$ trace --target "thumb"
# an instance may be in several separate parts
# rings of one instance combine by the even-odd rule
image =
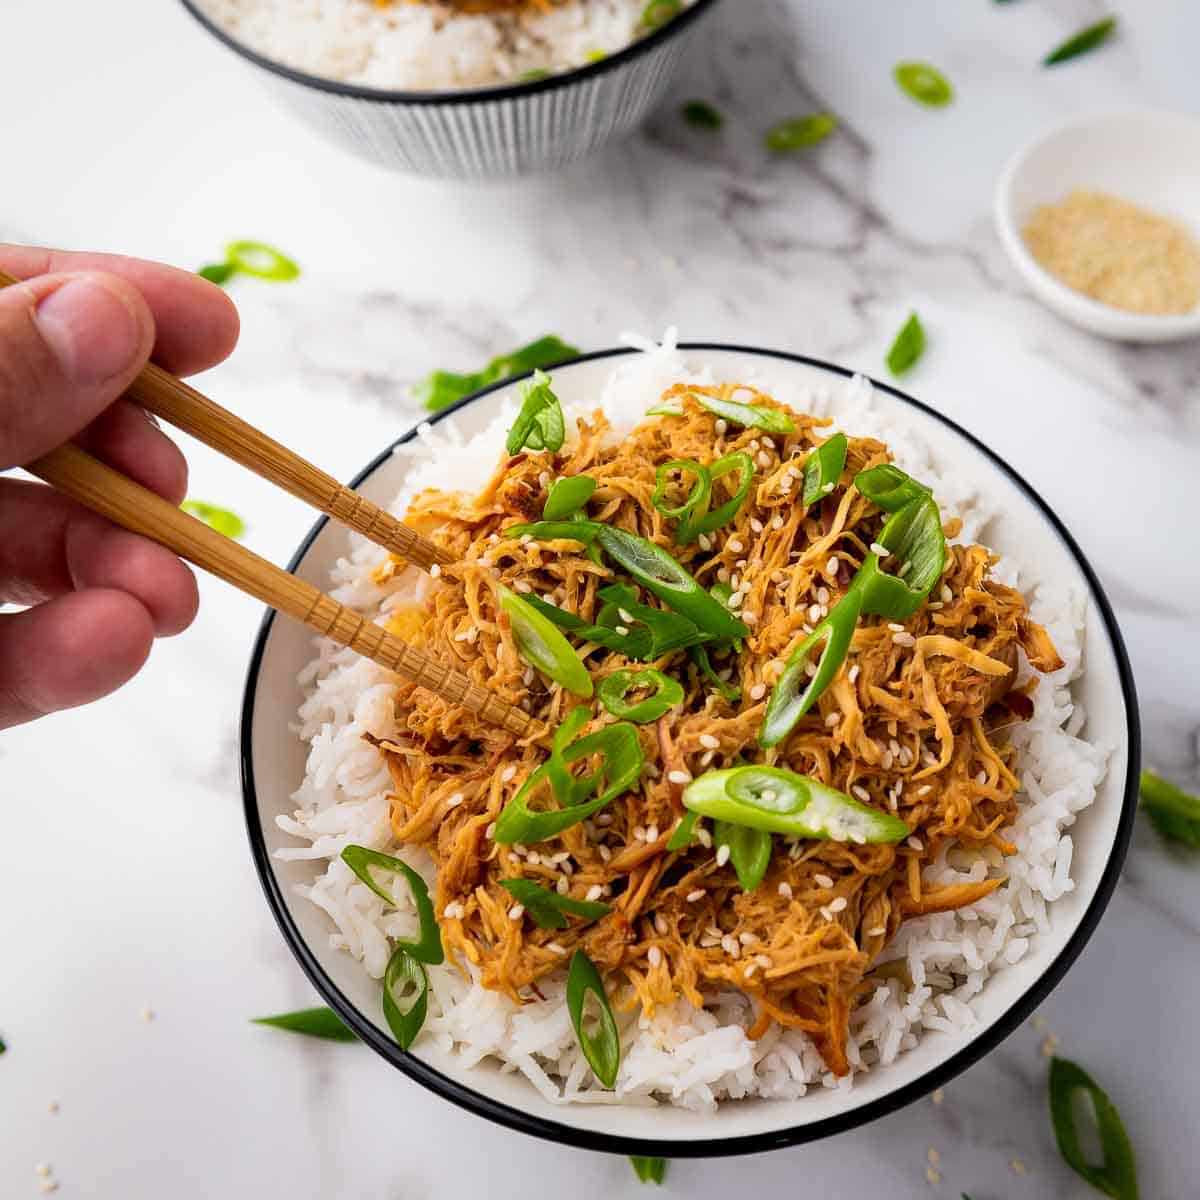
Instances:
[[[0,470],[30,461],[73,437],[124,391],[148,358],[154,341],[154,321],[144,300],[135,288],[118,277],[97,271],[43,276],[0,290]]]

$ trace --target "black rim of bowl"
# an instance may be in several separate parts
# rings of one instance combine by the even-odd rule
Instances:
[[[717,0],[694,0],[690,6],[666,24],[639,38],[623,49],[603,59],[540,79],[472,89],[444,90],[395,90],[369,87],[311,74],[265,56],[236,38],[201,10],[197,0],[181,0],[182,5],[198,23],[227,47],[256,66],[294,82],[336,95],[381,103],[421,106],[454,105],[499,101],[553,90],[618,69],[690,27]]]
[[[247,826],[255,864],[272,911],[295,957],[317,990],[359,1038],[410,1077],[456,1105],[512,1129],[562,1144],[626,1155],[654,1155],[672,1158],[696,1158],[761,1152],[819,1140],[849,1130],[896,1111],[948,1082],[990,1052],[1023,1023],[1061,980],[1095,930],[1115,888],[1133,831],[1140,766],[1140,731],[1136,694],[1126,649],[1107,598],[1080,547],[1048,505],[1018,473],[977,438],[939,412],[888,384],[872,380],[874,387],[927,414],[954,431],[983,454],[1021,490],[1062,540],[1087,582],[1114,653],[1126,712],[1128,759],[1122,811],[1111,854],[1090,903],[1062,951],[1007,1012],[977,1038],[910,1083],[853,1110],[799,1126],[755,1134],[699,1140],[639,1139],[582,1129],[529,1114],[474,1091],[408,1053],[361,1015],[319,964],[293,920],[271,865],[259,816],[252,755],[252,736],[256,685],[274,613],[268,610],[254,643],[243,700],[240,740],[241,770]],[[821,360],[785,352],[719,343],[683,343],[680,348],[692,352],[725,351],[765,357],[822,369],[849,378],[854,372]],[[515,381],[506,378],[429,417],[433,424]],[[416,437],[416,426],[381,453],[350,481],[355,488],[391,457],[395,447]],[[323,516],[312,528],[287,566],[294,572],[329,519]],[[610,349],[580,356],[565,365],[636,353],[626,349]]]

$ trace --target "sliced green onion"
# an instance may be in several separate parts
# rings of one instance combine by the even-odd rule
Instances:
[[[592,477],[584,475],[561,478],[555,481],[550,490],[543,511],[543,520],[548,521],[561,521],[570,517],[583,507],[596,491],[597,483]]]
[[[682,115],[685,121],[693,127],[710,130],[717,130],[723,125],[724,119],[721,113],[711,104],[702,100],[693,100],[685,103],[682,108]]]
[[[758,736],[761,745],[768,748],[777,745],[789,735],[795,726],[835,678],[847,655],[862,607],[863,593],[852,587],[828,615],[793,651],[772,691]],[[811,653],[823,643],[815,674],[810,679],[806,672]]]
[[[560,402],[551,388],[551,378],[540,370],[535,370],[531,379],[523,383],[521,394],[522,406],[506,440],[506,448],[509,455],[515,455],[527,446],[532,449],[556,452],[561,448],[565,439],[565,424]]]
[[[701,407],[733,424],[749,428],[760,428],[772,433],[790,433],[795,431],[794,422],[785,412],[764,405],[750,404],[714,397],[701,393],[688,393]]]
[[[246,527],[244,521],[234,512],[205,502],[193,499],[185,499],[180,506],[182,510],[207,524],[217,532],[233,539],[238,539],[244,534]]]
[[[856,489],[878,507],[888,512],[896,512],[912,502],[932,495],[929,489],[892,464],[882,464],[857,474],[853,481]]]
[[[838,120],[832,113],[820,112],[778,122],[768,130],[765,140],[767,148],[777,154],[791,153],[814,146],[830,135],[838,127]]]
[[[672,650],[683,648],[709,640],[708,636],[690,619],[675,612],[662,610],[640,603],[634,590],[623,584],[609,584],[596,593],[603,604],[596,618],[599,625],[614,630],[618,627],[629,627],[627,618],[631,618],[634,626],[644,626],[649,635],[646,658],[657,658]],[[588,636],[592,631],[582,631],[582,636]]]
[[[680,14],[683,7],[682,0],[649,0],[642,13],[641,20],[642,27],[648,31],[654,31],[666,24]]]
[[[918,315],[914,310],[896,336],[886,358],[886,364],[893,375],[898,376],[908,371],[922,356],[926,343],[924,330]]]
[[[1200,797],[1192,795],[1150,770],[1143,770],[1140,779],[1141,804],[1152,824],[1163,837],[1183,844],[1195,849],[1200,849]]]
[[[657,670],[646,669],[640,671],[620,670],[602,679],[598,689],[598,696],[602,704],[612,715],[641,724],[655,721],[685,698],[683,688],[677,681]],[[633,703],[627,699],[629,692],[640,688],[654,688],[651,694]]]
[[[769,865],[772,849],[772,835],[762,830],[721,820],[715,820],[713,832],[714,843],[718,846],[727,845],[730,851],[730,861],[734,868],[740,885],[745,892],[754,891],[761,883]]]
[[[412,955],[407,947],[400,945],[394,951],[385,971],[383,983],[383,1010],[385,1018],[397,1042],[403,1050],[408,1050],[419,1033],[426,1019],[429,987],[427,974],[424,965]]]
[[[831,492],[838,482],[844,468],[847,454],[848,440],[844,433],[838,432],[814,449],[805,459],[802,478],[802,504],[810,506],[825,495]]]
[[[196,273],[203,278],[217,285],[223,285],[232,277],[236,269],[231,262],[208,264],[198,269]]]
[[[603,61],[608,57],[608,53],[601,49],[595,48],[587,51],[585,57],[586,61],[591,64],[597,63]]]
[[[640,1182],[660,1185],[664,1182],[668,1166],[668,1160],[660,1157],[649,1157],[631,1156],[630,1161],[636,1175]]]
[[[230,242],[226,248],[227,262],[238,271],[266,280],[279,282],[290,281],[301,273],[296,263],[276,249],[264,243],[247,240]]]
[[[586,667],[570,644],[549,619],[519,596],[502,586],[498,592],[500,606],[509,619],[517,649],[521,656],[543,674],[573,694],[588,699],[593,693],[593,685]]]
[[[549,541],[567,539],[589,544],[594,541],[601,527],[599,523],[586,520],[545,520],[528,524],[522,524],[511,526],[501,532],[506,537],[519,539],[525,535],[539,541]]]
[[[741,688],[720,678],[711,663],[706,646],[698,645],[689,648],[689,655],[700,671],[701,675],[720,696],[731,705],[739,703],[741,696]]]
[[[1116,28],[1117,22],[1116,17],[1108,17],[1086,27],[1059,45],[1043,59],[1043,66],[1055,65],[1074,58],[1091,51],[1108,41]]]
[[[329,1007],[314,1007],[271,1016],[252,1019],[252,1023],[268,1026],[322,1039],[346,1042],[357,1041],[357,1037]]]
[[[777,767],[745,766],[712,771],[698,777],[685,787],[682,799],[687,809],[712,818],[786,836],[864,843],[896,843],[910,834],[908,826],[897,817],[882,812],[818,781]]]
[[[709,469],[710,480],[714,481],[735,470],[739,473],[739,485],[734,495],[711,512],[696,515],[688,525],[686,541],[694,540],[701,534],[711,533],[729,523],[737,514],[745,500],[753,482],[754,466],[749,454],[738,452],[715,461]]]
[[[593,815],[635,784],[640,775],[644,759],[634,725],[622,722],[604,727],[579,739],[568,746],[560,745],[558,732],[551,762],[544,764],[533,773],[504,808],[497,819],[494,840],[499,844],[532,844],[551,838]],[[533,811],[529,801],[547,789],[555,791],[562,807],[556,810]],[[600,761],[594,774],[574,780],[566,769],[573,763],[594,756]],[[570,733],[576,732],[581,725],[574,723],[560,727]],[[572,715],[576,722],[581,709],[577,708]],[[584,707],[582,720],[586,721],[588,714]]]
[[[1116,1200],[1137,1200],[1138,1190],[1134,1152],[1119,1113],[1107,1095],[1083,1069],[1070,1060],[1055,1057],[1051,1060],[1049,1076],[1049,1102],[1051,1118],[1059,1150],[1065,1162],[1093,1187]],[[1103,1159],[1099,1167],[1089,1162],[1080,1143],[1076,1102],[1077,1098],[1089,1101]]]
[[[526,71],[517,77],[517,82],[532,82],[544,79],[549,77],[550,73],[547,69],[541,68],[535,68]]]
[[[696,824],[699,819],[699,814],[694,812],[686,812],[666,843],[666,850],[671,853],[684,848],[691,842]]]
[[[414,398],[430,411],[437,411],[492,383],[538,369],[548,369],[580,355],[579,349],[554,335],[546,335],[516,350],[492,359],[481,371],[470,373],[456,373],[437,369],[413,387]],[[537,77],[544,77],[549,73],[541,72]]]
[[[656,470],[655,487],[651,497],[652,506],[668,518],[680,521],[676,533],[676,541],[681,544],[689,540],[686,535],[694,513],[698,510],[702,514],[706,511],[711,491],[711,475],[706,467],[692,460],[672,460],[661,465]],[[668,505],[666,498],[667,492],[672,483],[671,472],[694,476],[695,482],[683,502],[676,506]]]
[[[931,107],[942,107],[948,105],[953,99],[953,88],[944,74],[930,64],[916,61],[898,63],[893,70],[894,77],[899,87],[913,99],[924,105]]]
[[[526,912],[541,929],[560,930],[568,927],[566,913],[596,921],[612,911],[612,906],[603,903],[575,900],[547,889],[527,879],[506,879],[499,881],[500,886],[509,892],[524,908]]]
[[[946,545],[938,506],[930,494],[906,505],[890,517],[877,540],[900,564],[897,574],[887,574],[881,569],[879,556],[873,552],[865,559],[850,588],[862,592],[862,613],[901,620],[915,613],[940,577],[945,563]]]
[[[620,1062],[620,1041],[618,1028],[600,975],[594,964],[582,949],[575,949],[569,968],[566,994],[568,1010],[580,1048],[599,1082],[610,1090],[615,1084]],[[595,997],[599,1010],[598,1028],[593,1034],[585,1026],[585,1005],[589,993]]]
[[[348,845],[341,851],[341,858],[360,880],[390,906],[395,906],[395,900],[374,878],[369,869],[373,866],[401,875],[409,886],[419,919],[420,934],[417,942],[399,941],[418,960],[431,964],[441,964],[445,959],[439,928],[425,881],[416,870],[400,859],[360,845]]]

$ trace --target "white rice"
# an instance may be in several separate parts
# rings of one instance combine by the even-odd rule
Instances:
[[[512,13],[465,15],[434,4],[400,1],[380,8],[371,0],[199,0],[203,11],[232,36],[266,57],[314,75],[381,89],[459,89],[508,83],[534,71],[554,72],[576,67],[625,48],[639,36],[646,0],[576,0],[545,10],[536,7]]]
[[[776,1027],[756,1042],[745,1034],[751,1007],[740,993],[714,994],[703,1011],[681,1001],[649,1018],[637,1012],[621,1018],[623,1055],[615,1092],[600,1091],[576,1046],[565,1003],[563,973],[538,982],[546,999],[518,1007],[448,965],[432,968],[430,1016],[422,1036],[472,1065],[490,1057],[520,1071],[549,1100],[636,1103],[666,1101],[700,1111],[745,1095],[797,1099],[811,1086],[852,1087],[854,1072],[912,1050],[927,1028],[961,1035],[977,1020],[971,1003],[992,976],[1019,962],[1048,928],[1047,905],[1071,890],[1072,839],[1065,831],[1094,798],[1110,753],[1077,737],[1085,718],[1069,687],[1082,670],[1085,598],[1049,584],[1022,581],[1034,618],[1045,625],[1066,665],[1052,676],[1037,676],[1033,718],[1014,730],[1022,784],[1018,815],[1006,835],[1019,849],[1011,858],[944,851],[924,875],[928,883],[968,882],[1003,873],[1009,882],[967,909],[906,921],[882,958],[906,960],[912,988],[890,979],[853,1013],[848,1051],[852,1075],[836,1081],[806,1034]],[[433,865],[425,853],[393,843],[388,818],[388,775],[381,757],[360,735],[390,732],[393,687],[382,668],[319,639],[316,658],[300,676],[306,692],[297,733],[310,745],[305,780],[294,796],[296,812],[277,823],[306,845],[277,852],[281,858],[314,859],[318,875],[299,891],[330,915],[330,944],[355,956],[374,979],[383,976],[390,938],[416,934],[416,914],[406,896],[389,910],[337,857],[344,844],[359,843],[400,855],[433,881]],[[969,479],[931,461],[911,431],[873,410],[870,383],[860,378],[805,394],[765,378],[754,381],[799,411],[827,413],[851,434],[885,439],[900,466],[932,486],[945,514],[963,518],[962,541],[980,541],[990,514]],[[510,401],[485,431],[467,442],[448,419],[397,450],[413,460],[393,512],[402,513],[415,491],[453,479],[466,491],[481,486],[492,472],[515,409]],[[662,345],[628,337],[643,353],[618,361],[600,401],[618,436],[633,427],[665,387],[681,380],[711,382],[711,372],[686,363],[670,330]],[[335,568],[335,598],[372,617],[419,600],[434,583],[412,569],[383,588],[371,579],[385,552],[355,536],[352,553]],[[996,573],[1016,584],[1016,570],[1006,558]],[[584,408],[567,406],[568,430]],[[1020,681],[1035,674],[1022,659]]]

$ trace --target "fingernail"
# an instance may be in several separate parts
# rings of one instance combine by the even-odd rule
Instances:
[[[37,321],[44,338],[58,358],[67,377],[80,385],[100,383],[126,370],[140,349],[141,329],[137,315],[120,295],[95,278],[83,275],[68,279],[37,306]]]

